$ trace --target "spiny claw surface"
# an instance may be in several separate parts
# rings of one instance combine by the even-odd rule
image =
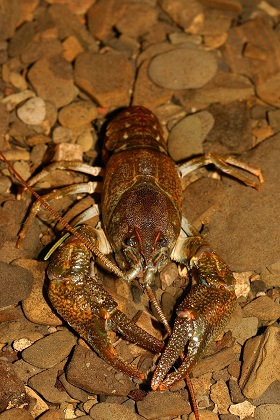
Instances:
[[[152,381],[152,389],[164,389],[168,388],[191,372],[192,369],[202,356],[210,342],[216,337],[226,324],[235,307],[236,301],[236,297],[234,289],[234,279],[232,274],[226,264],[198,238],[191,238],[186,240],[185,244],[194,248],[196,247],[196,251],[193,257],[189,259],[188,265],[191,272],[192,276],[196,278],[197,284],[192,287],[190,292],[177,309],[177,316],[172,334],[155,371]],[[186,353],[177,372],[167,374],[178,358]],[[189,239],[193,239],[192,243]]]
[[[48,293],[53,306],[66,322],[85,339],[92,348],[107,362],[118,370],[132,377],[143,379],[144,375],[135,367],[124,360],[113,347],[108,332],[113,331],[120,333],[124,338],[141,346],[153,352],[161,352],[164,343],[150,335],[132,322],[122,312],[117,309],[117,304],[111,296],[98,282],[96,278],[89,275],[91,254],[79,240],[71,238],[53,254],[48,270],[48,276],[50,281]]]

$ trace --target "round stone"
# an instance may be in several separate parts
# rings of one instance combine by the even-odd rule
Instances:
[[[148,70],[150,79],[158,85],[165,88],[174,90],[199,88],[203,86],[213,78],[217,70],[217,63],[213,54],[211,53],[195,47],[190,47],[186,48],[177,48],[166,52],[156,56],[152,59]]]
[[[38,97],[35,97],[28,100],[17,110],[17,114],[20,120],[26,124],[31,125],[37,125],[41,124],[44,120],[46,116],[46,106],[45,102],[42,98]]]

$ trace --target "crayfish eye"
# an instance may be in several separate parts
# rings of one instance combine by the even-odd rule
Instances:
[[[168,247],[167,246],[168,242],[166,238],[160,233],[156,236],[155,242],[155,246],[158,248]]]
[[[167,245],[167,239],[165,237],[161,237],[163,238],[159,241],[159,245],[162,247],[166,247]]]
[[[125,244],[131,247],[135,247],[137,245],[137,241],[135,237],[136,236],[129,236],[131,237],[127,237],[125,240]]]

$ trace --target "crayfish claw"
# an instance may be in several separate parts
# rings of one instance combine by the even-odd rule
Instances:
[[[177,316],[172,334],[155,371],[152,386],[153,389],[167,389],[190,373],[193,368],[201,358],[210,343],[224,327],[235,306],[236,299],[234,291],[221,288],[211,287],[202,284],[193,286],[189,294],[178,307],[176,312]],[[177,371],[167,375],[169,370],[180,357],[181,363]]]
[[[145,375],[139,370],[134,366],[123,359],[118,353],[113,346],[109,337],[108,332],[108,324],[106,319],[99,318],[101,319],[96,319],[87,326],[87,330],[81,335],[85,338],[88,343],[99,355],[102,359],[106,361],[117,370],[122,372],[131,377],[140,379],[144,379]]]
[[[110,294],[102,287],[97,278],[91,275],[90,268],[91,255],[84,244],[75,238],[69,238],[56,251],[51,257],[51,261],[48,270],[49,284],[48,295],[53,306],[56,310],[71,327],[80,334],[97,353],[102,358],[115,368],[129,376],[144,380],[144,375],[134,366],[122,359],[113,346],[110,339],[109,330],[119,333],[126,339],[142,346],[153,352],[158,352],[162,350],[163,342],[153,337],[136,325],[117,308],[117,304]],[[83,232],[87,232],[85,227]]]
[[[155,371],[152,381],[152,389],[165,389],[170,387],[176,382],[186,377],[201,358],[211,341],[215,339],[222,330],[230,317],[236,305],[236,297],[234,287],[235,279],[227,266],[200,236],[185,238],[179,243],[175,253],[176,259],[187,266],[192,277],[196,280],[196,284],[192,286],[189,293],[178,307],[176,312],[177,316],[171,336]],[[178,358],[181,358],[181,364],[177,371],[167,374]]]

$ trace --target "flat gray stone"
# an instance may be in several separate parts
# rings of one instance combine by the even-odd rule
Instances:
[[[29,347],[22,352],[22,356],[25,361],[35,366],[42,368],[50,368],[54,366],[58,363],[65,359],[69,354],[76,342],[76,338],[70,331],[65,329],[48,335],[37,341]]]
[[[157,55],[152,59],[148,70],[149,76],[154,83],[167,89],[177,90],[182,89],[193,89],[202,87],[213,78],[217,70],[217,62],[212,53],[195,47],[177,48],[167,52]]]

